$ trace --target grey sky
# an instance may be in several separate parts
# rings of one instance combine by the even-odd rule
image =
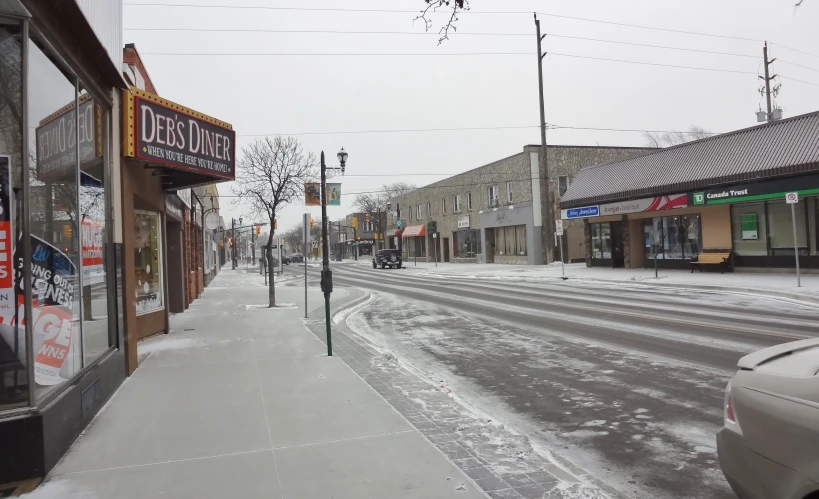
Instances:
[[[160,95],[234,124],[240,148],[258,134],[442,128],[532,126],[524,129],[322,135],[299,135],[306,151],[326,150],[329,164],[336,166],[335,154],[342,145],[350,154],[341,207],[329,209],[331,220],[350,211],[354,193],[375,190],[382,184],[402,180],[424,185],[445,176],[382,177],[410,173],[455,174],[519,152],[524,144],[539,143],[537,81],[533,11],[553,14],[769,41],[782,88],[778,102],[787,117],[819,109],[819,1],[807,0],[796,10],[793,1],[739,0],[706,1],[590,0],[581,2],[530,0],[471,0],[473,12],[462,14],[456,35],[439,47],[436,36],[371,34],[134,31],[127,28],[183,28],[424,32],[411,13],[382,13],[133,6],[148,0],[126,0],[124,41],[136,44]],[[694,124],[719,133],[757,124],[754,113],[764,101],[759,94],[763,42],[699,36],[540,16],[545,33],[752,55],[757,59],[660,49],[547,36],[545,49],[554,53],[743,71],[754,74],[702,71],[618,63],[551,55],[545,58],[546,121],[555,125],[623,129],[684,130]],[[157,0],[169,3],[317,8],[419,10],[423,0]],[[584,130],[549,131],[550,144],[633,146],[645,145],[640,133]],[[523,52],[527,55],[395,57],[164,56],[153,53],[410,53]],[[298,223],[305,208],[297,205],[287,208],[280,218],[280,231]],[[227,219],[248,212],[224,200],[222,214]],[[529,33],[525,36],[470,36],[465,33]],[[527,14],[479,14],[488,11],[521,11]],[[219,185],[220,194],[230,195],[229,183]],[[436,28],[446,18],[435,16]],[[814,82],[813,86],[783,77]],[[809,55],[784,48],[790,47],[814,54]]]

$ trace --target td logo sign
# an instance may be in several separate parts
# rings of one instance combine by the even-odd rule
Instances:
[[[695,205],[701,205],[705,204],[705,193],[703,192],[697,192],[693,194],[693,200]]]

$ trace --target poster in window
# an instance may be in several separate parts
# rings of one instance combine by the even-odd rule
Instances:
[[[135,215],[135,241],[134,250],[135,276],[134,280],[135,306],[137,315],[158,311],[164,309],[162,273],[161,238],[160,217],[158,213],[137,211]]]
[[[742,240],[758,240],[758,221],[756,213],[743,213],[741,216],[741,222]]]

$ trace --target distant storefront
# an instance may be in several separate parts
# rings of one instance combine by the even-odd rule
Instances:
[[[527,264],[532,265],[539,263],[541,253],[540,238],[540,228],[534,226],[534,214],[531,203],[520,204],[488,209],[479,211],[481,234],[481,240],[480,244],[482,258],[481,263]]]
[[[654,266],[688,268],[690,261],[702,252],[731,252],[733,267],[794,268],[796,251],[804,268],[819,268],[819,149],[805,146],[819,142],[819,112],[676,146],[624,161],[583,169],[563,197],[561,219],[584,219],[587,244],[587,265],[622,267]],[[798,193],[799,201],[795,206],[796,235],[794,240],[794,218],[785,197],[788,192]],[[639,193],[653,193],[649,198]]]

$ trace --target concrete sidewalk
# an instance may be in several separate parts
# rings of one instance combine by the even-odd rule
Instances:
[[[95,498],[141,499],[150,498],[350,498],[482,498],[486,495],[434,445],[338,357],[327,357],[325,346],[303,325],[303,288],[283,283],[277,290],[279,303],[291,303],[293,308],[247,309],[265,303],[266,293],[259,275],[223,270],[187,312],[174,317],[171,334],[141,343],[142,364],[132,377],[127,380],[41,486],[25,498]],[[322,306],[320,293],[313,291],[310,297],[312,308]],[[347,293],[339,289],[333,297]]]

